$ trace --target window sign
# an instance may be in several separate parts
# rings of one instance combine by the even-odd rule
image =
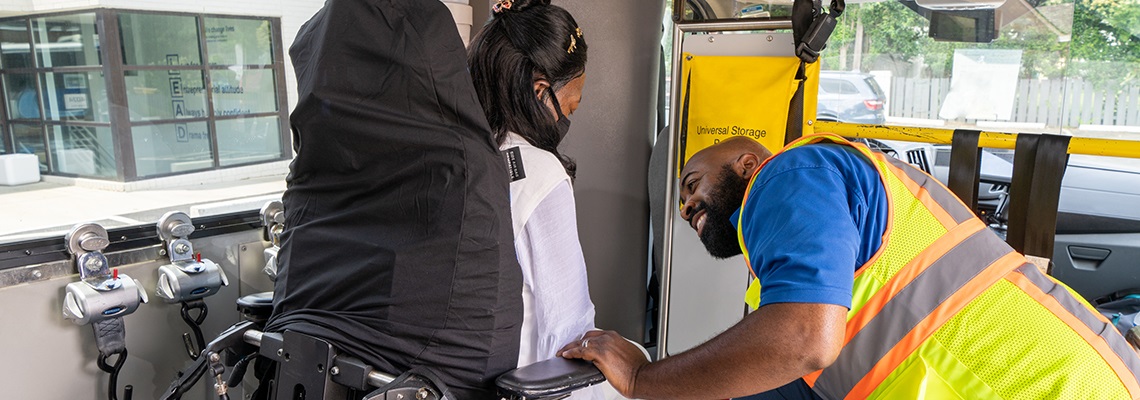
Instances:
[[[163,65],[186,66],[201,65],[197,17],[176,15],[144,14],[122,13],[119,18],[124,59],[124,64],[151,66]]]
[[[273,65],[272,40],[272,24],[267,20],[228,18],[215,18],[207,17],[205,21],[207,45],[210,65]]]
[[[260,161],[273,160],[281,157],[279,118],[275,117],[253,118],[220,120],[216,122],[219,156],[222,166],[249,163]]]
[[[137,121],[194,118],[207,118],[206,99],[201,70],[149,70],[147,71],[126,71],[126,87],[131,121]]]
[[[49,145],[52,156],[52,163],[53,171],[84,176],[113,177],[117,175],[112,132],[110,127],[76,126],[54,126],[49,129]]]
[[[275,86],[275,75],[273,69],[243,69],[239,67],[232,67],[227,69],[209,71],[211,75],[215,116],[220,117],[272,112],[277,112],[277,96]]]
[[[99,37],[96,31],[96,19],[94,14],[70,15],[39,18],[33,19],[32,34],[38,55],[39,68],[78,66],[96,66],[101,65],[99,46]]]
[[[182,123],[136,126],[131,129],[138,177],[193,171],[213,168],[213,160],[207,122]]]
[[[31,58],[31,39],[28,33],[26,20],[10,20],[8,21],[0,22],[0,68],[32,68],[33,64]]]
[[[44,108],[48,119],[59,121],[77,121],[110,122],[109,105],[103,72],[70,72],[68,73],[46,73],[41,77],[42,91],[45,95]]]
[[[8,116],[12,119],[40,119],[40,113],[39,94],[36,89],[36,82],[34,74],[3,74],[4,87],[7,93],[6,94]]]

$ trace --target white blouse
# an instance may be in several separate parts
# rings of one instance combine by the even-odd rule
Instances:
[[[578,236],[573,192],[568,182],[558,184],[539,204],[515,237],[515,248],[522,271],[524,284],[523,291],[524,314],[519,361],[519,367],[555,357],[558,350],[568,343],[578,339],[587,331],[594,329],[595,310],[589,295],[585,262]]]

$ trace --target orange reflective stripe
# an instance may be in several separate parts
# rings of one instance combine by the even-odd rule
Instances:
[[[820,376],[824,370],[819,370],[814,372],[803,377],[806,383],[809,387],[813,387]]]
[[[844,346],[836,360],[822,374],[813,389],[822,396],[830,398],[843,398],[889,354],[917,327],[928,317],[953,298],[955,293],[964,288],[998,261],[1013,252],[999,237],[987,229],[982,229],[963,240],[916,277],[889,300],[864,328],[858,331],[848,344]]]
[[[879,289],[847,323],[844,344],[845,345],[877,315],[886,304],[923,272],[949,251],[974,234],[986,228],[984,223],[977,219],[972,219],[950,230],[912,260]]]
[[[845,399],[865,399],[907,358],[924,342],[971,301],[1007,274],[1025,263],[1024,257],[1014,252],[1010,252],[992,263],[944,301],[911,330],[889,351],[874,366],[846,395]]]
[[[1055,315],[1078,334],[1101,355],[1103,359],[1112,369],[1133,398],[1140,397],[1140,386],[1133,373],[1107,342],[1097,332],[1093,332],[1085,323],[1075,316],[1052,296],[1044,292],[1028,278],[1021,273],[1013,273],[1005,278],[1018,287],[1024,292]],[[1109,329],[1113,329],[1110,324]]]
[[[906,173],[897,167],[888,163],[887,167],[907,188],[929,211],[944,228],[949,229],[957,225],[958,223],[930,194],[927,190],[919,185],[919,183],[910,178]]]

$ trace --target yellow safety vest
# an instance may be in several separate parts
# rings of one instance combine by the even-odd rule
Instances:
[[[804,378],[817,394],[828,399],[1016,399],[1140,399],[1140,359],[1113,326],[1066,286],[1044,274],[1006,244],[945,187],[925,173],[909,165],[832,134],[804,136],[781,151],[813,143],[827,142],[853,146],[876,166],[887,193],[889,214],[881,246],[869,261],[855,271],[852,304],[847,317],[845,343],[835,363]],[[738,224],[738,238],[751,272],[751,264],[742,233],[748,195],[746,191]],[[765,161],[752,177],[749,190]]]

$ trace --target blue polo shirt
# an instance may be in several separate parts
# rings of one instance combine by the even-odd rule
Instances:
[[[837,304],[850,309],[854,272],[874,255],[880,246],[888,215],[887,197],[881,179],[871,163],[857,149],[837,144],[814,144],[791,149],[776,156],[758,173],[744,207],[743,237],[753,269],[762,286],[760,305],[789,302]],[[733,225],[738,224],[740,209],[732,217]]]

